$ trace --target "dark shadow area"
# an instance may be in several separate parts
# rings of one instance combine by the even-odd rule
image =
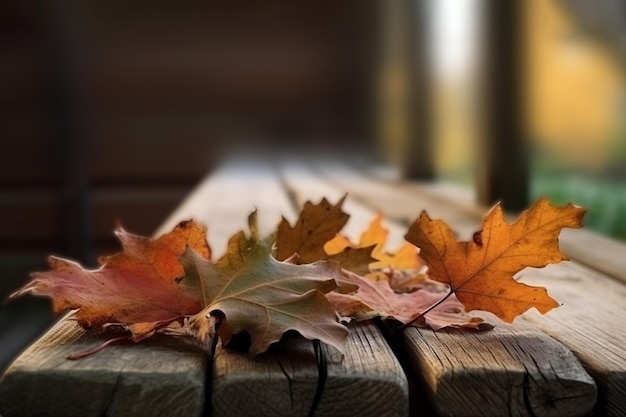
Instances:
[[[3,373],[14,357],[54,322],[50,304],[48,300],[26,297],[24,298],[12,301],[3,306],[0,312],[0,373]]]

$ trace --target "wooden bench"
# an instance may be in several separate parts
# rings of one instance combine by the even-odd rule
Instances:
[[[626,246],[583,230],[564,233],[560,242],[574,261],[539,270],[524,270],[521,280],[546,287],[564,306],[542,317],[529,311],[511,325],[499,324],[493,331],[477,333],[455,330],[438,331],[410,328],[392,336],[379,322],[364,322],[351,326],[346,356],[330,347],[292,336],[255,360],[218,345],[210,358],[193,344],[156,337],[144,343],[113,346],[96,355],[76,361],[66,361],[66,354],[97,344],[99,339],[66,320],[62,320],[15,360],[0,381],[0,413],[3,417],[39,415],[77,416],[180,415],[242,416],[319,415],[338,416],[477,415],[561,416],[626,414],[626,348],[622,322],[626,314]],[[292,222],[304,201],[325,198],[335,201],[349,193],[343,209],[352,215],[344,231],[356,238],[378,210],[384,214],[390,231],[389,248],[399,245],[407,225],[423,209],[449,223],[460,237],[467,238],[477,229],[483,211],[462,190],[438,184],[400,181],[377,168],[355,162],[321,160],[315,163],[285,159],[265,160],[233,160],[209,175],[162,225],[155,235],[171,230],[178,221],[193,217],[209,225],[209,241],[218,257],[232,234],[245,227],[249,211],[258,208],[261,234],[272,232],[282,214]]]

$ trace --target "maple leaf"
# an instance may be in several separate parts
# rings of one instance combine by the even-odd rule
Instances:
[[[276,238],[276,259],[285,260],[297,253],[302,263],[309,263],[321,260],[332,260],[340,263],[343,268],[359,273],[369,272],[368,265],[375,260],[370,256],[374,248],[373,244],[357,248],[344,247],[330,255],[324,250],[324,245],[338,234],[348,221],[349,215],[341,209],[346,197],[345,196],[333,206],[324,197],[318,205],[307,201],[303,207],[296,224],[292,227],[287,220],[283,217],[278,227]]]
[[[201,338],[216,331],[224,343],[228,343],[233,335],[246,331],[251,337],[250,354],[255,355],[267,350],[270,344],[278,341],[287,330],[296,330],[307,339],[317,339],[333,345],[343,352],[347,328],[339,323],[337,313],[324,294],[337,288],[337,280],[341,279],[340,267],[334,262],[322,261],[301,265],[290,262],[281,262],[272,257],[270,243],[259,239],[256,230],[256,212],[249,217],[251,235],[248,239],[242,231],[235,235],[229,241],[227,253],[214,264],[206,260],[190,248],[179,258],[186,271],[185,285],[199,289],[204,297],[205,308],[191,319],[190,323],[198,329]],[[215,311],[220,311],[225,317],[215,331],[208,319],[215,316]]]
[[[560,304],[549,296],[545,288],[529,286],[514,279],[514,275],[525,267],[541,267],[568,259],[558,248],[558,234],[563,227],[581,228],[581,220],[586,211],[571,204],[561,208],[554,207],[545,199],[541,199],[511,224],[506,223],[500,204],[495,205],[484,217],[481,230],[475,233],[472,241],[459,243],[446,223],[439,220],[431,220],[425,211],[411,226],[405,238],[420,248],[420,254],[429,267],[429,278],[450,285],[450,294],[454,293],[468,310],[480,309],[492,312],[506,322],[512,322],[514,318],[533,307],[543,314]]]
[[[438,283],[437,289],[423,289],[407,293],[396,293],[390,286],[389,280],[373,281],[345,271],[344,278],[347,282],[358,285],[358,290],[351,294],[342,294],[334,292],[327,294],[327,298],[331,301],[341,316],[361,320],[365,320],[377,317],[394,319],[404,324],[410,323],[416,326],[422,326],[427,325],[435,330],[446,327],[461,328],[459,327],[481,330],[492,328],[492,326],[479,317],[472,316],[466,313],[463,305],[453,295],[448,297],[443,302],[438,303],[445,295],[445,286]],[[438,302],[436,307],[430,310],[423,317],[420,313],[427,310]],[[419,321],[413,320],[417,315],[421,315]]]
[[[192,221],[181,222],[173,231],[154,240],[130,234],[119,227],[115,232],[123,247],[123,252],[99,259],[100,269],[86,270],[75,262],[56,257],[49,257],[50,271],[33,273],[31,282],[10,296],[17,296],[27,293],[52,297],[54,311],[58,313],[70,309],[79,309],[73,316],[82,326],[88,327],[112,323],[124,325],[131,331],[133,340],[138,341],[153,334],[155,330],[183,316],[197,313],[202,307],[199,297],[181,290],[177,282],[184,272],[177,259],[188,246],[208,258],[211,251],[206,241],[206,228]]]

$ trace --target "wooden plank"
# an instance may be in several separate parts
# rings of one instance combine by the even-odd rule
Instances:
[[[284,341],[269,353],[261,355],[257,360],[250,360],[246,353],[235,353],[218,348],[214,366],[213,415],[228,416],[254,415],[265,416],[309,415],[319,383],[319,371],[312,343],[300,338]],[[381,415],[402,416],[408,413],[407,383],[397,361],[376,327],[369,321],[352,327],[345,356],[330,346],[323,345],[327,366],[326,382],[322,387],[323,393],[315,414],[322,416],[349,415],[377,416]]]
[[[299,338],[288,338],[265,354],[251,360],[246,353],[233,352],[218,344],[213,365],[213,380],[211,390],[211,408],[213,416],[229,416],[252,415],[258,416],[309,415],[320,380],[320,370],[313,343]],[[247,229],[247,216],[255,207],[258,211],[260,235],[272,233],[283,215],[291,221],[295,221],[296,213],[274,170],[267,163],[251,160],[242,160],[227,164],[205,180],[163,225],[162,230],[171,229],[176,219],[192,217],[207,222],[210,241],[218,256],[223,252],[228,238],[238,231]],[[326,365],[321,368],[327,375],[322,394],[315,415],[326,416],[355,412],[365,416],[379,416],[383,410],[389,416],[404,416],[408,411],[408,387],[403,371],[376,327],[369,323],[352,329],[348,338],[348,351],[344,357],[331,347],[322,345]]]
[[[97,346],[105,340],[100,336],[85,333],[74,321],[64,319],[59,322],[12,363],[0,380],[0,416],[14,416],[40,415],[44,409],[47,416],[82,416],[86,417],[142,415],[151,416],[158,409],[171,416],[201,416],[204,410],[206,370],[208,363],[206,352],[166,338],[157,338],[146,343],[112,346],[94,356],[74,361],[66,360],[68,354]]]
[[[112,346],[95,356],[75,361],[66,360],[67,354],[101,344],[102,338],[86,335],[74,322],[64,320],[59,323],[13,363],[0,381],[0,412],[3,416],[36,414],[37,410],[46,410],[46,414],[62,416],[141,415],[136,408],[145,405],[145,415],[151,415],[156,410],[166,410],[168,415],[201,415],[204,409],[207,360],[203,352],[167,348],[159,349],[158,361],[152,355],[151,344]],[[179,221],[194,217],[217,226],[211,230],[210,236],[224,248],[229,235],[245,227],[247,216],[254,208],[252,201],[258,201],[263,208],[271,207],[263,196],[263,189],[247,181],[251,172],[239,166],[231,169],[226,168],[203,182],[186,202],[158,229],[155,236],[170,231]],[[242,191],[252,198],[248,205],[232,206],[232,196]],[[260,214],[260,229],[262,233],[271,230],[266,215]],[[279,212],[268,213],[264,210],[268,214],[274,214],[271,223],[275,227],[279,218]],[[135,372],[141,372],[141,382],[133,376]],[[138,387],[147,385],[145,397]],[[74,386],[84,386],[85,390],[73,389]],[[141,359],[149,356],[155,363]],[[29,386],[34,384],[38,390],[30,390]],[[169,365],[161,371],[163,363]]]
[[[530,269],[523,272],[522,279],[529,284],[546,286],[551,294],[564,305],[544,317],[533,311],[521,318],[564,343],[583,363],[598,385],[600,398],[595,411],[600,415],[626,415],[626,334],[623,323],[626,312],[626,285],[610,278],[599,272],[576,262],[555,265],[545,269]]]
[[[102,342],[102,338],[87,333],[70,320],[62,320],[19,357],[11,366],[0,382],[0,412],[4,417],[44,415],[53,416],[155,416],[155,409],[172,416],[201,416],[204,400],[204,372],[207,356],[196,346],[171,338],[155,338],[145,343],[110,347],[94,356],[75,361],[66,360],[69,353],[88,349]]]
[[[204,179],[160,226],[156,234],[161,234],[173,229],[180,220],[193,218],[208,225],[208,238],[213,251],[213,257],[218,258],[224,253],[229,238],[240,230],[247,230],[248,215],[254,210],[258,210],[259,233],[263,236],[269,235],[275,230],[283,215],[293,221],[295,214],[288,197],[267,163],[248,159],[240,159],[225,163]]]
[[[626,245],[624,242],[620,242],[587,230],[565,230],[560,237],[560,244],[564,251],[573,259],[579,262],[614,278],[626,283]]]
[[[599,400],[595,411],[607,415],[625,415],[626,407],[623,398],[626,391],[626,337],[622,329],[623,318],[626,314],[626,286],[592,267],[586,266],[576,260],[541,269],[526,269],[521,274],[521,279],[530,284],[544,286],[564,305],[544,316],[530,311],[515,322],[529,323],[563,343],[581,360],[585,368],[595,380],[599,389]],[[456,206],[454,199],[447,198],[428,192],[422,187],[411,184],[392,184],[362,177],[358,187],[350,187],[352,177],[335,176],[328,167],[323,171],[325,176],[341,183],[343,187],[373,207],[384,209],[387,204],[386,200],[374,198],[374,194],[363,193],[369,182],[372,187],[384,187],[394,194],[394,207],[399,208],[396,212],[399,219],[412,221],[416,216],[415,205],[433,199],[450,210],[457,206],[457,214],[448,218],[431,211],[431,215],[442,218],[456,230],[463,230],[462,237],[469,238],[467,226],[473,222],[478,226],[479,207],[470,208],[466,199],[461,198]],[[598,248],[586,247],[589,253],[585,258],[592,257],[598,249],[604,249],[618,259],[612,260],[605,254],[597,254],[602,259],[607,259],[612,270],[616,271],[623,259],[623,245],[597,236],[597,241],[606,243]],[[583,250],[576,240],[577,236],[592,235],[578,230],[571,230],[561,236],[561,244]],[[447,197],[453,197],[454,193],[447,193]],[[408,211],[402,215],[402,208]]]
[[[440,414],[468,416],[479,415],[559,415],[564,416],[583,415],[589,412],[596,399],[595,384],[572,353],[560,343],[542,332],[520,322],[511,326],[499,325],[493,332],[477,333],[454,331],[435,332],[425,329],[408,329],[400,335],[409,360],[408,366],[424,381],[436,409]],[[346,191],[350,192],[345,204],[346,211],[351,212],[351,206],[359,205],[358,217],[373,217],[374,210],[356,202],[356,198],[376,204],[376,208],[384,212],[408,206],[410,200],[397,193],[393,199],[390,187],[367,186],[363,181],[358,182],[359,186],[353,188],[345,176],[346,171],[328,164],[318,170],[327,177],[333,178],[332,182],[325,181],[319,175],[300,165],[296,168],[284,168],[285,180],[299,199],[317,198],[321,195],[341,195]],[[387,221],[388,228],[397,234],[405,231],[406,227],[392,221]],[[299,184],[305,181],[307,185],[300,191]],[[461,223],[463,229],[469,226]]]
[[[513,326],[499,325],[489,332],[473,332],[457,330],[436,331],[412,328],[402,334],[403,345],[414,359],[410,365],[424,380],[437,410],[441,415],[470,416],[496,416],[507,415],[530,416],[548,415],[557,416],[572,416],[588,414],[596,400],[596,391],[593,382],[569,350],[562,344],[529,326],[517,324]]]

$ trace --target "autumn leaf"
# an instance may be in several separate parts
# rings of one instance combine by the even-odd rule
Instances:
[[[182,291],[177,282],[184,272],[177,258],[189,246],[204,257],[210,257],[210,250],[206,240],[206,228],[192,221],[179,223],[173,231],[154,240],[130,234],[119,227],[115,232],[123,247],[122,253],[99,259],[100,269],[86,270],[77,263],[57,257],[49,257],[50,271],[33,273],[31,282],[11,296],[15,297],[29,292],[38,295],[52,297],[54,311],[58,313],[71,309],[79,309],[73,316],[80,324],[87,327],[111,323],[122,324],[130,330],[135,341],[148,337],[158,328],[182,316],[195,314],[203,308],[199,297]]]
[[[251,338],[250,354],[255,355],[267,350],[270,344],[278,341],[287,330],[296,330],[307,339],[317,339],[330,344],[343,351],[348,329],[339,323],[337,313],[324,294],[337,288],[337,280],[341,279],[340,269],[336,263],[324,261],[300,265],[289,261],[281,262],[272,257],[270,243],[259,239],[256,229],[256,213],[250,216],[251,235],[248,239],[242,231],[229,240],[227,253],[214,264],[205,259],[190,248],[179,258],[186,271],[185,286],[199,289],[203,295],[205,308],[191,319],[190,323],[198,329],[201,337],[214,331],[209,320],[218,310],[226,317],[215,331],[226,344],[236,334],[247,331]]]
[[[346,196],[333,206],[324,198],[318,205],[307,201],[304,206],[295,225],[292,227],[287,220],[283,217],[278,227],[276,238],[276,259],[284,260],[297,253],[302,263],[309,263],[321,260],[332,260],[338,262],[344,268],[357,273],[367,273],[369,264],[375,260],[371,255],[373,244],[357,248],[344,247],[330,255],[325,252],[324,245],[338,234],[347,222],[350,216],[341,209]]]
[[[431,285],[429,291],[425,288],[408,293],[396,293],[390,286],[389,281],[372,281],[351,273],[344,273],[344,279],[348,282],[359,286],[358,290],[350,294],[341,294],[334,292],[327,294],[327,298],[331,301],[341,316],[361,320],[365,320],[377,317],[385,319],[392,318],[404,324],[409,323],[419,327],[426,325],[436,330],[447,327],[483,330],[493,327],[481,318],[467,314],[463,305],[453,296],[447,297],[444,302],[440,303],[417,321],[412,320],[418,315],[436,303],[446,295],[446,289],[443,284]]]
[[[319,204],[314,204],[309,201],[305,203],[296,224],[292,227],[287,220],[283,217],[278,227],[276,239],[276,258],[282,261],[297,253],[305,264],[327,258],[324,249],[324,244],[335,237],[348,221],[349,215],[343,211],[341,207],[346,197],[345,195],[337,204],[332,205],[324,198]]]
[[[430,278],[449,285],[451,294],[455,294],[468,310],[484,310],[492,312],[506,322],[512,322],[514,318],[533,307],[543,314],[560,304],[549,296],[545,288],[529,286],[514,279],[514,275],[525,267],[541,267],[568,259],[558,248],[558,235],[563,227],[579,228],[585,210],[570,204],[561,208],[554,207],[545,199],[541,199],[525,212],[512,224],[506,223],[500,204],[495,205],[484,218],[481,231],[475,233],[472,242],[459,242],[445,223],[439,220],[432,220],[424,211],[411,226],[405,238],[421,249],[420,255],[428,265]]]
[[[338,234],[324,245],[324,249],[327,254],[332,255],[339,253],[347,248],[364,248],[373,246],[371,256],[377,260],[370,265],[370,269],[381,269],[387,267],[406,270],[417,270],[425,266],[418,254],[418,249],[410,243],[406,242],[394,253],[388,253],[385,248],[387,237],[389,232],[382,224],[382,214],[378,213],[366,229],[361,235],[358,243],[353,243],[341,234]]]

